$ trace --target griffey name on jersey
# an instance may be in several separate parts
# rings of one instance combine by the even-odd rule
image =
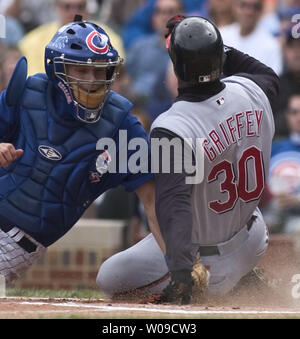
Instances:
[[[231,145],[235,143],[239,140],[246,137],[250,137],[259,136],[264,112],[260,109],[255,109],[236,113],[227,118],[226,120],[219,123],[218,128],[210,130],[202,144],[206,155],[210,162],[212,162],[220,155],[228,149]]]

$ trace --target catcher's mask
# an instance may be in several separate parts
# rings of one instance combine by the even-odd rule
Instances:
[[[74,117],[79,120],[86,123],[94,123],[100,119],[102,109],[111,87],[116,78],[119,68],[123,62],[118,53],[112,46],[109,38],[105,31],[97,25],[93,23],[85,21],[71,23],[60,28],[45,49],[45,67],[48,77],[65,96],[68,103],[73,103],[75,107],[74,112]]]
[[[172,31],[171,35],[167,39],[167,46],[170,57],[173,63],[175,72],[181,80],[192,83],[206,83],[215,81],[220,78],[224,61],[223,42],[221,35],[218,29],[213,23],[206,19],[198,16],[190,16],[192,17],[181,18]]]

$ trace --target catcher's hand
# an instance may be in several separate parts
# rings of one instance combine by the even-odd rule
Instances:
[[[23,150],[21,149],[15,149],[14,145],[9,143],[0,143],[0,166],[7,166],[13,162],[18,158],[23,155]]]
[[[176,271],[172,272],[171,280],[169,284],[163,291],[161,295],[154,297],[153,302],[158,304],[163,303],[173,303],[180,304],[199,303],[201,300],[208,285],[209,279],[209,272],[205,268],[200,262],[200,257],[198,256],[195,263],[193,267],[193,271],[184,270]]]

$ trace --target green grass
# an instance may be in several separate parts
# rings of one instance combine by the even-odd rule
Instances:
[[[6,289],[6,296],[11,297],[26,297],[49,298],[74,298],[97,299],[106,299],[105,295],[101,291],[89,289],[67,290],[61,290],[39,289],[29,289],[11,288]]]

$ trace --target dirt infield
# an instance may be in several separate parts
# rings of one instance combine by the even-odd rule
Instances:
[[[31,318],[35,319],[46,318],[96,318],[100,319],[129,318],[135,319],[142,318],[154,318],[162,319],[173,318],[187,319],[210,318],[295,318],[300,319],[300,305],[278,306],[264,305],[260,306],[250,305],[246,306],[236,301],[230,306],[225,303],[222,305],[211,301],[206,305],[191,305],[187,306],[165,305],[140,304],[124,303],[114,303],[101,300],[66,300],[62,299],[58,300],[24,298],[18,299],[12,298],[0,300],[0,319],[15,319],[20,318],[24,319]]]
[[[294,243],[288,238],[279,236],[272,241],[266,255],[260,264],[259,274],[251,275],[244,279],[234,291],[225,297],[214,298],[205,296],[200,303],[182,306],[174,305],[153,305],[142,299],[131,300],[127,299],[116,301],[106,299],[66,298],[40,298],[14,297],[0,298],[0,319],[18,319],[31,318],[35,319],[46,318],[86,318],[109,319],[185,319],[220,318],[295,318],[300,319],[300,252],[295,250]]]
[[[185,306],[171,305],[154,305],[141,300],[128,302],[122,301],[114,301],[103,299],[44,298],[38,298],[10,297],[0,299],[0,319],[31,318],[37,319],[44,318],[75,318],[122,319],[126,318],[137,319],[142,318],[171,319],[228,318],[295,318],[300,319],[300,298],[293,298],[290,290],[290,286],[281,286],[271,287],[253,285],[244,285],[239,289],[230,295],[220,298],[212,298],[204,297],[202,304],[183,305]]]
[[[143,318],[144,319],[154,318],[159,319],[189,319],[212,318],[295,318],[300,319],[300,288],[299,295],[293,295],[294,285],[287,274],[285,282],[269,280],[267,283],[248,280],[233,292],[225,297],[203,297],[203,300],[198,304],[194,304],[181,306],[168,304],[160,305],[156,305],[149,303],[145,300],[138,299],[130,301],[126,300],[113,301],[108,299],[62,298],[40,298],[18,297],[9,297],[0,299],[0,319],[33,318],[33,319],[48,318],[73,318],[122,319],[126,318],[135,319]]]

